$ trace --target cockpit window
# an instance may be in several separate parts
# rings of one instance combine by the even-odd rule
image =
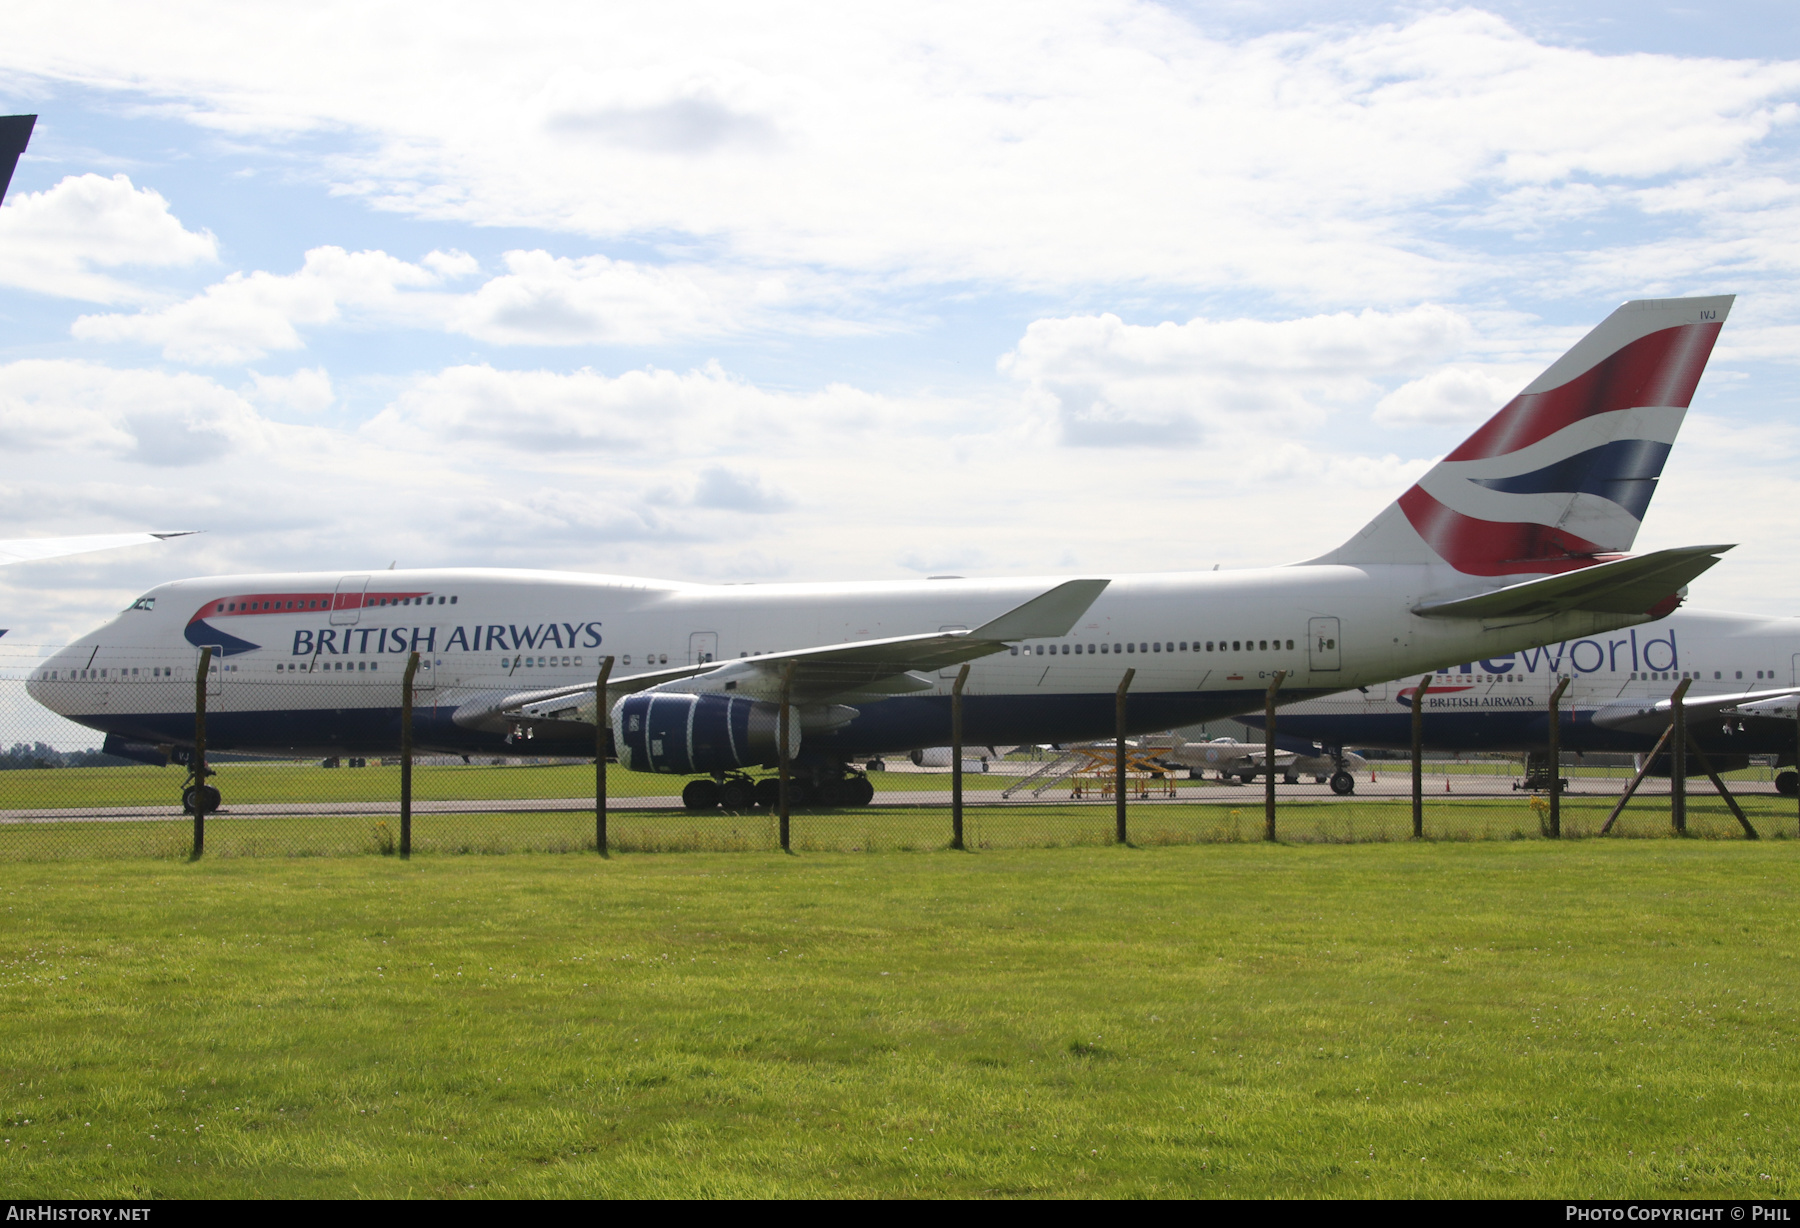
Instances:
[[[129,609],[134,610],[153,610],[156,599],[152,596],[144,596],[133,602]]]

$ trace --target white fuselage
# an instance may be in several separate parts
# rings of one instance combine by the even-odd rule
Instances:
[[[1569,640],[1534,649],[1490,656],[1436,670],[1423,702],[1425,746],[1432,749],[1513,751],[1542,749],[1546,744],[1550,693],[1561,677],[1570,680],[1561,700],[1561,744],[1570,751],[1648,751],[1661,727],[1623,729],[1609,723],[1609,714],[1667,699],[1683,680],[1690,680],[1689,698],[1744,695],[1800,685],[1800,619],[1684,609],[1659,620],[1616,632]],[[1330,746],[1407,747],[1411,736],[1411,696],[1420,679],[1417,674],[1283,707],[1278,717],[1278,734]],[[1793,754],[1796,732],[1791,723],[1695,720],[1691,729],[1709,750]]]
[[[411,651],[422,654],[414,719],[417,745],[452,751],[497,748],[510,731],[496,714],[507,696],[593,682],[601,655],[615,657],[614,680],[668,666],[979,625],[1045,592],[1056,578],[856,583],[705,585],[542,571],[449,569],[214,577],[170,582],[43,664],[30,679],[31,695],[62,715],[124,738],[178,745],[191,739],[197,652],[216,645],[208,702],[209,740],[214,747],[298,753],[387,750],[396,744],[403,667]],[[1129,727],[1147,731],[1260,708],[1270,680],[1284,671],[1283,696],[1305,697],[1628,624],[1630,616],[1569,613],[1528,625],[1488,629],[1476,621],[1418,618],[1410,608],[1447,581],[1443,567],[1299,565],[1246,571],[1117,576],[1067,636],[1018,644],[974,662],[966,692],[968,744],[1072,741],[1114,732],[1113,692],[1131,668]],[[951,670],[928,691],[858,703],[856,718],[809,743],[809,750],[842,758],[945,743]]]

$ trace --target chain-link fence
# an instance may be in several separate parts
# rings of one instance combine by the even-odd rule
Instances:
[[[574,740],[506,738],[505,724],[459,725],[464,697],[438,693],[426,667],[416,676],[409,815],[402,816],[400,662],[361,671],[244,667],[228,659],[210,662],[202,685],[193,652],[121,668],[45,666],[55,649],[5,643],[0,667],[0,858],[194,856],[197,808],[204,814],[206,857],[399,854],[406,831],[413,854],[595,850],[599,836],[591,724],[579,727]],[[937,849],[960,841],[968,849],[1108,844],[1120,837],[1141,845],[1266,839],[1269,770],[1255,730],[1222,742],[1207,728],[1133,736],[1125,747],[1123,808],[1116,740],[1060,747],[965,745],[959,760],[947,746],[838,765],[803,759],[792,765],[785,825],[772,771],[730,776],[696,788],[690,778],[606,769],[605,839],[609,851],[770,850],[785,844],[794,851]],[[1274,835],[1305,842],[1397,841],[1415,835],[1412,763],[1404,750],[1329,753],[1302,743],[1274,760]],[[1417,830],[1435,840],[1540,839],[1550,833],[1549,770],[1540,758],[1529,775],[1520,755],[1459,755],[1432,750],[1421,761]],[[1800,817],[1779,737],[1715,722],[1700,739],[1749,823],[1761,837],[1794,837]],[[1563,755],[1559,820],[1566,839],[1599,835],[1642,761],[1617,750]],[[1634,837],[1670,835],[1673,787],[1666,763],[1653,763],[1609,834]],[[1686,835],[1744,839],[1745,829],[1705,774],[1686,781]],[[207,777],[193,775],[196,704],[204,691]],[[193,789],[203,783],[219,793],[196,807]]]

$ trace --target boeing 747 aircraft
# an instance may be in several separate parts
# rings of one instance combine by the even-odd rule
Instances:
[[[1795,762],[1797,733],[1792,696],[1800,686],[1800,620],[1687,610],[1638,627],[1438,669],[1422,702],[1422,738],[1428,750],[1547,752],[1549,697],[1559,678],[1570,679],[1560,704],[1559,739],[1564,751],[1650,753],[1670,721],[1670,696],[1682,680],[1692,680],[1683,702],[1689,729],[1714,766],[1724,771],[1746,766],[1751,755],[1774,755],[1782,765]],[[1277,716],[1277,738],[1287,746],[1410,748],[1411,704],[1419,679],[1415,676],[1283,707]],[[1778,789],[1792,795],[1800,781],[1792,771],[1777,776]],[[1259,716],[1245,716],[1244,722],[1261,725]]]
[[[1619,308],[1343,546],[1305,562],[1256,570],[1028,579],[716,586],[558,572],[480,569],[245,575],[164,584],[33,672],[29,693],[59,713],[118,738],[179,749],[193,738],[194,652],[210,645],[219,663],[208,720],[212,747],[301,755],[392,752],[398,744],[402,663],[421,654],[414,744],[430,751],[492,753],[529,736],[537,753],[592,753],[597,722],[607,721],[622,766],[690,776],[688,804],[743,806],[755,793],[752,773],[776,763],[779,701],[785,691],[795,709],[787,747],[811,802],[856,805],[873,794],[854,762],[947,742],[951,680],[966,661],[965,738],[969,745],[1075,742],[1113,735],[1115,690],[1130,669],[1129,726],[1144,733],[1259,709],[1278,674],[1283,695],[1298,700],[1457,663],[1601,635],[1666,616],[1727,546],[1703,545],[1626,556],[1733,298],[1634,301]],[[596,695],[596,665],[604,653],[618,662],[605,695]]]

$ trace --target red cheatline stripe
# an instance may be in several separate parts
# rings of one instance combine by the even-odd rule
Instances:
[[[1622,347],[1579,376],[1556,388],[1516,397],[1445,459],[1463,461],[1508,454],[1545,438],[1575,422],[1603,413],[1645,406],[1688,406],[1720,329],[1719,323],[1684,325],[1658,331]]]
[[[1597,544],[1554,527],[1528,522],[1497,522],[1473,518],[1447,507],[1415,485],[1397,501],[1412,526],[1440,557],[1465,574],[1490,576],[1520,574],[1562,573],[1588,566],[1614,555]]]
[[[211,618],[300,613],[376,607],[383,601],[391,603],[427,595],[424,591],[365,594],[321,592],[297,593],[251,593],[224,597],[208,602],[197,610],[189,620],[190,624],[204,618]]]

